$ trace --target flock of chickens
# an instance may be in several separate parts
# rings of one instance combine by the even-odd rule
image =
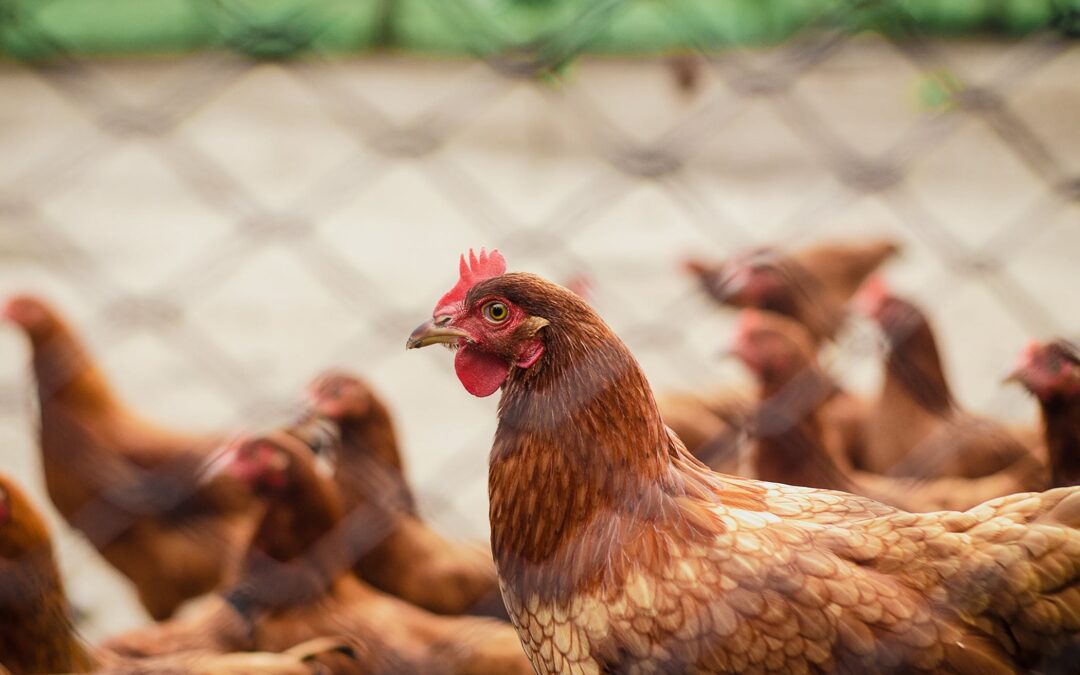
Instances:
[[[293,423],[260,435],[192,435],[151,424],[119,399],[77,334],[56,309],[32,295],[11,298],[1,314],[30,338],[39,401],[41,454],[47,491],[58,512],[131,582],[155,624],[90,646],[76,632],[43,517],[15,482],[0,472],[0,673],[511,673],[1061,673],[1080,672],[1080,487],[1080,420],[1080,350],[1065,340],[1029,345],[1009,377],[1027,387],[1042,407],[1042,429],[1012,427],[966,412],[951,395],[931,326],[917,306],[890,293],[875,271],[897,251],[891,241],[828,243],[792,253],[761,247],[717,264],[691,260],[686,267],[718,303],[741,311],[731,348],[759,383],[755,393],[732,389],[667,395],[658,400],[630,352],[580,293],[525,273],[510,273],[496,250],[461,257],[458,280],[406,342],[409,349],[442,343],[452,350],[456,376],[473,396],[502,393],[489,467],[491,547],[447,540],[420,518],[402,463],[390,412],[364,380],[344,372],[324,373],[306,387],[304,412]],[[854,396],[832,379],[817,357],[854,311],[877,323],[885,344],[883,388],[873,401]]]

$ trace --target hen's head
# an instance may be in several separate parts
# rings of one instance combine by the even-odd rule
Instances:
[[[321,416],[336,420],[363,418],[368,414],[372,406],[373,395],[366,383],[352,374],[332,369],[320,375],[307,385],[306,392],[307,402],[311,410]]]
[[[872,320],[878,327],[891,347],[903,343],[916,332],[928,326],[925,316],[915,305],[908,301],[893,295],[882,277],[873,276],[863,284],[859,291],[853,299],[852,304],[855,311]]]
[[[785,268],[788,260],[775,250],[767,247],[760,247],[737,255],[720,263],[710,263],[692,258],[684,261],[684,268],[696,276],[709,294],[719,301],[732,306],[765,308],[785,303],[790,295],[792,282]]]
[[[290,450],[285,439],[269,436],[241,438],[226,446],[214,461],[210,473],[210,477],[223,474],[237,480],[255,494],[265,498],[279,496],[285,493],[291,485],[291,473],[294,463],[294,450]]]
[[[730,349],[754,374],[759,381],[766,386],[786,383],[808,367],[816,365],[816,352],[812,337],[804,326],[796,321],[774,313],[751,310],[742,310]]]
[[[1027,345],[1019,357],[1016,366],[1007,379],[1019,382],[1040,400],[1044,402],[1059,398],[1072,398],[1080,393],[1080,347],[1061,339],[1043,344],[1033,341]]]
[[[57,314],[50,305],[43,300],[33,295],[17,295],[8,299],[0,311],[0,316],[18,326],[32,338],[40,338],[49,336],[61,326],[61,322]]]
[[[25,494],[10,477],[0,474],[0,558],[15,561],[27,554],[49,547],[50,541],[48,530],[43,518]]]
[[[543,329],[551,323],[546,317],[568,306],[591,317],[589,306],[572,291],[527,274],[506,274],[505,260],[497,250],[487,253],[482,249],[478,257],[471,250],[468,259],[461,257],[458,283],[440,299],[433,312],[433,318],[413,331],[405,345],[410,349],[440,343],[456,349],[455,370],[464,387],[475,396],[488,396],[498,390],[511,374],[512,369],[529,369],[539,362],[545,351]]]

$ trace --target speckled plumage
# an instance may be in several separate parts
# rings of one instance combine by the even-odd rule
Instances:
[[[560,288],[531,275],[509,274],[477,284],[466,297],[463,310],[496,296],[543,320],[544,357],[529,369],[513,369],[504,386],[489,476],[493,550],[507,607],[530,660],[538,673],[903,672],[1008,673],[1036,667],[1075,647],[1080,620],[1080,488],[1002,497],[965,512],[907,513],[863,497],[726,476],[706,469],[662,423],[645,377],[627,349],[587,305]]]
[[[505,597],[525,649],[539,673],[664,672],[959,672],[1013,672],[1061,649],[1080,629],[1080,591],[1075,584],[1080,556],[1080,533],[1053,523],[1031,524],[1057,507],[1070,512],[1080,507],[1076,493],[1066,490],[1001,498],[965,513],[910,514],[899,511],[878,516],[852,515],[848,495],[770,484],[764,497],[765,513],[724,507],[721,496],[706,510],[718,529],[712,541],[688,544],[657,531],[650,545],[663,548],[660,565],[632,564],[591,590],[565,600],[541,599],[541,593],[506,593]]]

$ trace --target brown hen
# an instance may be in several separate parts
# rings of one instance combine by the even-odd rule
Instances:
[[[857,299],[857,306],[879,325],[887,346],[884,381],[880,394],[870,413],[867,425],[865,452],[853,458],[855,466],[874,473],[922,478],[945,476],[977,477],[998,473],[1023,462],[1029,465],[1034,454],[1005,426],[987,418],[974,415],[963,409],[956,400],[947,380],[933,330],[923,312],[912,303],[891,295],[879,277],[867,283]]]
[[[835,336],[847,315],[846,303],[868,275],[899,250],[898,244],[887,240],[853,243],[830,243],[817,245],[789,254],[767,247],[755,248],[718,264],[689,259],[685,266],[697,276],[708,294],[722,304],[735,307],[754,307],[791,317],[807,327],[816,343]],[[746,431],[752,406],[744,392],[723,389],[713,392],[684,392],[662,396],[660,406],[665,421],[680,437],[694,455],[713,468],[723,471],[733,470],[733,460],[743,444],[739,441]],[[830,443],[838,443],[846,456],[861,454],[864,441],[865,404],[837,387],[824,406],[823,420]]]
[[[308,388],[310,418],[288,431],[302,440],[315,452],[333,455],[334,478],[340,489],[347,512],[361,514],[365,525],[351,544],[355,561],[354,572],[373,586],[437,614],[475,614],[508,619],[499,593],[493,561],[486,547],[451,541],[439,534],[418,516],[414,497],[406,479],[389,410],[365,382],[347,373],[331,372],[318,377]],[[327,422],[337,429],[339,437],[326,439],[319,426]]]
[[[483,253],[462,261],[460,282],[437,303],[432,319],[412,332],[409,348],[444,342],[455,346],[455,370],[465,389],[477,396],[502,391],[489,474],[492,545],[507,606],[530,659],[538,673],[693,672],[908,672],[1003,673],[1072,664],[1080,621],[1080,488],[999,498],[966,512],[911,514],[847,493],[765,483],[713,473],[690,456],[661,420],[647,380],[628,349],[585,302],[561,288],[531,274],[507,273],[501,255]]]
[[[275,652],[323,634],[347,635],[359,651],[362,663],[356,673],[469,673],[474,675],[527,673],[531,670],[511,627],[502,621],[477,617],[450,617],[436,615],[372,588],[349,572],[351,553],[348,546],[355,527],[363,528],[363,514],[353,513],[346,517],[343,500],[334,480],[320,474],[309,448],[289,433],[279,433],[234,444],[224,457],[219,468],[244,482],[269,506],[248,552],[241,583],[227,596],[227,603],[248,618],[255,647]]]
[[[758,401],[753,412],[753,443],[742,476],[773,482],[836,490],[857,491],[842,465],[847,459],[841,448],[834,446],[831,451],[826,441],[822,418],[824,405],[838,390],[836,383],[819,366],[813,341],[808,331],[796,321],[773,313],[744,310],[737,326],[731,349],[756,377],[759,387]]]
[[[161,428],[132,411],[116,395],[80,339],[55,310],[36,297],[24,296],[10,299],[1,314],[22,329],[30,339],[40,412],[40,444],[48,495],[69,525],[82,532],[110,563],[134,583],[141,602],[154,619],[168,618],[183,601],[211,591],[228,579],[257,518],[251,502],[225,478],[208,485],[197,486],[199,472],[211,449],[221,443],[222,437],[189,434]]]
[[[840,242],[819,244],[788,254],[770,247],[761,247],[749,250],[720,263],[712,263],[691,259],[685,263],[686,268],[697,276],[708,294],[722,304],[741,308],[754,307],[792,317],[807,327],[816,341],[834,338],[847,315],[846,304],[866,278],[899,250],[899,246],[891,240],[873,240],[864,242]]]
[[[742,476],[786,484],[852,492],[910,511],[964,510],[993,498],[1024,491],[1045,488],[1045,469],[1037,461],[1019,462],[1009,470],[979,478],[946,477],[923,479],[883,476],[855,469],[845,463],[846,457],[826,440],[824,417],[828,410],[827,405],[836,385],[818,364],[812,338],[804,327],[791,319],[770,313],[744,310],[732,349],[756,375],[760,386],[760,401],[755,411],[754,440]]]
[[[1043,431],[1049,462],[1051,487],[1059,487],[1080,484],[1080,351],[1074,343],[1059,339],[1043,345],[1032,343],[1025,349],[1009,379],[1021,382],[1038,400],[1043,424]]]
[[[323,661],[335,652],[350,652],[344,641],[322,638],[299,646],[285,654],[249,653],[232,653],[203,646],[198,650],[145,659],[126,658],[106,648],[92,648],[83,643],[72,626],[67,600],[53,553],[51,538],[41,515],[13,480],[0,473],[0,671],[13,674],[90,672],[115,674],[126,673],[226,674],[237,673],[275,675],[311,673],[316,659]]]
[[[54,558],[51,538],[44,519],[18,485],[8,476],[0,474],[0,664],[16,675],[28,673],[89,672],[97,665],[90,649],[80,641],[73,630],[63,584]]]

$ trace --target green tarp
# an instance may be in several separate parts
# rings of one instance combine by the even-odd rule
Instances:
[[[71,54],[88,55],[148,54],[227,49],[269,58],[301,56],[307,53],[358,53],[382,47],[409,52],[484,55],[524,53],[551,65],[585,52],[636,54],[781,42],[807,26],[941,34],[989,33],[1019,35],[1046,28],[1071,32],[1078,29],[1080,0],[907,0],[867,2],[848,0],[0,0],[0,47],[10,58],[49,59]]]

